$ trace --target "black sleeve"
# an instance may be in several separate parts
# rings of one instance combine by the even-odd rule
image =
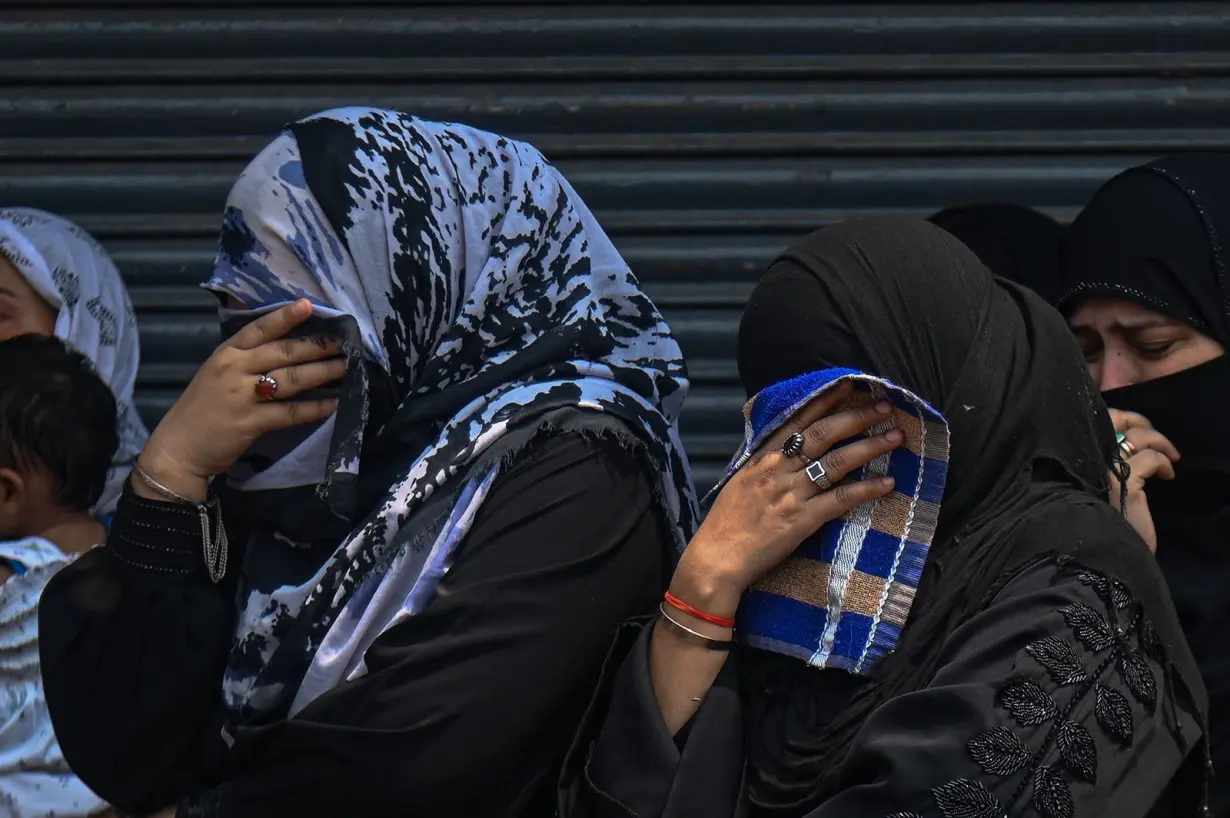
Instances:
[[[482,507],[457,562],[424,612],[382,634],[364,656],[368,673],[321,696],[293,718],[272,728],[260,754],[234,767],[234,775],[184,813],[265,818],[273,804],[285,815],[487,816],[524,814],[554,796],[559,763],[589,699],[610,638],[622,620],[652,609],[664,589],[673,545],[656,507],[655,492],[641,457],[616,443],[567,434],[528,449],[500,479]]]
[[[927,688],[895,698],[873,712],[855,738],[841,772],[837,795],[809,813],[810,818],[997,818],[1004,815],[1055,818],[1102,815],[1129,818],[1146,817],[1201,736],[1191,705],[1171,695],[1147,620],[1122,587],[1095,575],[1044,564],[1027,570],[1007,585],[986,610],[965,623],[947,639],[939,672]],[[648,628],[597,700],[601,713],[587,716],[588,732],[576,744],[563,781],[563,818],[687,816],[732,817],[741,807],[738,783],[744,762],[740,703],[733,689],[734,663],[730,661],[693,721],[687,744],[679,752],[663,724],[648,676]]]
[[[57,739],[72,770],[97,794],[122,810],[142,814],[171,805],[183,794],[205,786],[217,769],[216,736],[221,674],[233,636],[235,612],[233,577],[216,585],[210,581],[203,561],[200,518],[192,506],[144,500],[125,487],[104,548],[95,548],[58,573],[44,590],[39,609],[39,640],[44,687]]]

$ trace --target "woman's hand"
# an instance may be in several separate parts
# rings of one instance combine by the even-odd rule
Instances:
[[[1125,516],[1154,554],[1157,547],[1156,531],[1145,492],[1146,482],[1154,476],[1168,481],[1176,478],[1173,463],[1180,459],[1180,454],[1170,441],[1154,429],[1150,421],[1138,413],[1110,409],[1110,413],[1116,432],[1123,435],[1136,452],[1126,461],[1131,470],[1127,485],[1127,511]],[[1122,510],[1120,483],[1112,471],[1110,501],[1117,510]]]
[[[336,344],[315,339],[289,339],[282,337],[313,314],[311,303],[304,298],[253,321],[219,346],[200,369],[150,437],[139,461],[143,469],[169,489],[197,501],[206,499],[208,478],[226,471],[256,439],[267,432],[322,420],[336,411],[336,399],[295,401],[294,396],[342,378],[347,368]],[[256,393],[256,383],[264,373],[277,381],[276,400],[266,400]],[[134,478],[133,485],[141,494],[152,496],[141,480]]]
[[[843,484],[839,481],[877,457],[897,447],[904,437],[896,428],[883,435],[861,439],[835,449],[834,444],[860,434],[890,416],[891,406],[886,402],[834,414],[830,414],[853,390],[848,382],[817,398],[773,436],[722,490],[701,527],[685,551],[672,581],[671,592],[716,616],[734,616],[743,593],[790,554],[824,524],[861,505],[887,495],[894,486],[890,477]],[[797,432],[805,437],[804,455],[822,463],[834,487],[824,492],[805,475],[805,460],[786,456],[781,449],[788,438]]]

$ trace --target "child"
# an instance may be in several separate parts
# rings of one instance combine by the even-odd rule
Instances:
[[[70,772],[57,744],[44,698],[37,645],[37,602],[44,586],[58,569],[105,539],[105,527],[88,513],[103,491],[118,441],[116,402],[109,388],[95,373],[89,361],[54,338],[26,335],[0,342],[0,816],[20,818],[109,814],[107,805]]]

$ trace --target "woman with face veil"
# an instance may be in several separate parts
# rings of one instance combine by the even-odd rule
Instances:
[[[214,272],[204,286],[220,298],[223,341],[151,435],[124,490],[109,539],[53,579],[39,607],[48,705],[66,757],[83,781],[126,813],[192,816],[524,816],[548,812],[559,766],[617,623],[654,605],[671,557],[694,529],[695,503],[674,422],[688,386],[680,352],[667,326],[588,209],[559,172],[532,146],[462,125],[428,122],[394,111],[347,107],[294,122],[250,163],[229,195]]]
[[[1230,236],[1230,154],[1192,154],[1164,158],[1121,173],[1101,188],[1074,222],[1063,251],[1066,293],[1061,304],[1121,435],[1131,473],[1128,483],[1128,517],[1156,547],[1157,557],[1210,695],[1210,736],[1217,775],[1213,789],[1214,814],[1230,814],[1230,658],[1225,632],[1230,623],[1230,545],[1230,446],[1222,432],[1226,417],[1224,396],[1230,389],[1230,360],[1223,354],[1230,341],[1230,282],[1225,253]]]
[[[721,651],[668,625],[629,626],[566,769],[564,816],[810,816],[814,818],[958,818],[1200,815],[1204,778],[1203,691],[1158,570],[1144,543],[1107,502],[1107,473],[1116,445],[1110,422],[1060,316],[1030,291],[990,275],[969,250],[935,226],[909,219],[864,219],[832,226],[785,251],[751,296],[740,330],[739,368],[747,394],[764,394],[813,371],[842,366],[878,376],[915,394],[942,415],[950,432],[946,479],[917,593],[898,596],[906,624],[884,659],[854,670],[739,644]],[[789,539],[775,509],[765,509],[752,527],[731,525],[750,513],[731,503],[745,480],[772,481],[765,464],[789,462],[793,453],[776,437],[733,473],[682,559],[670,589],[708,618],[682,622],[711,640],[722,638],[711,617],[735,617],[735,642],[748,612],[748,588],[813,533],[800,523]],[[846,575],[866,586],[873,580],[859,552],[843,568],[844,542],[823,573],[795,571],[794,578]],[[791,603],[814,597],[814,587],[770,574]],[[886,504],[909,490],[900,480]]]

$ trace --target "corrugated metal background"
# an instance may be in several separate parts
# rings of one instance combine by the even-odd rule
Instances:
[[[1230,4],[1218,3],[820,5],[563,4],[359,4],[311,2],[45,2],[0,4],[0,202],[44,207],[77,219],[108,245],[128,280],[144,334],[140,406],[153,425],[217,340],[211,300],[193,289],[209,268],[224,195],[243,164],[287,121],[327,107],[356,103],[396,107],[429,118],[457,119],[531,140],[556,160],[598,215],[666,314],[687,352],[695,383],[683,427],[701,484],[710,484],[741,432],[733,344],[740,308],[759,271],[789,240],[823,223],[857,212],[927,212],[960,201],[1008,198],[1069,218],[1099,182],[1129,164],[1169,150],[1230,147]]]

